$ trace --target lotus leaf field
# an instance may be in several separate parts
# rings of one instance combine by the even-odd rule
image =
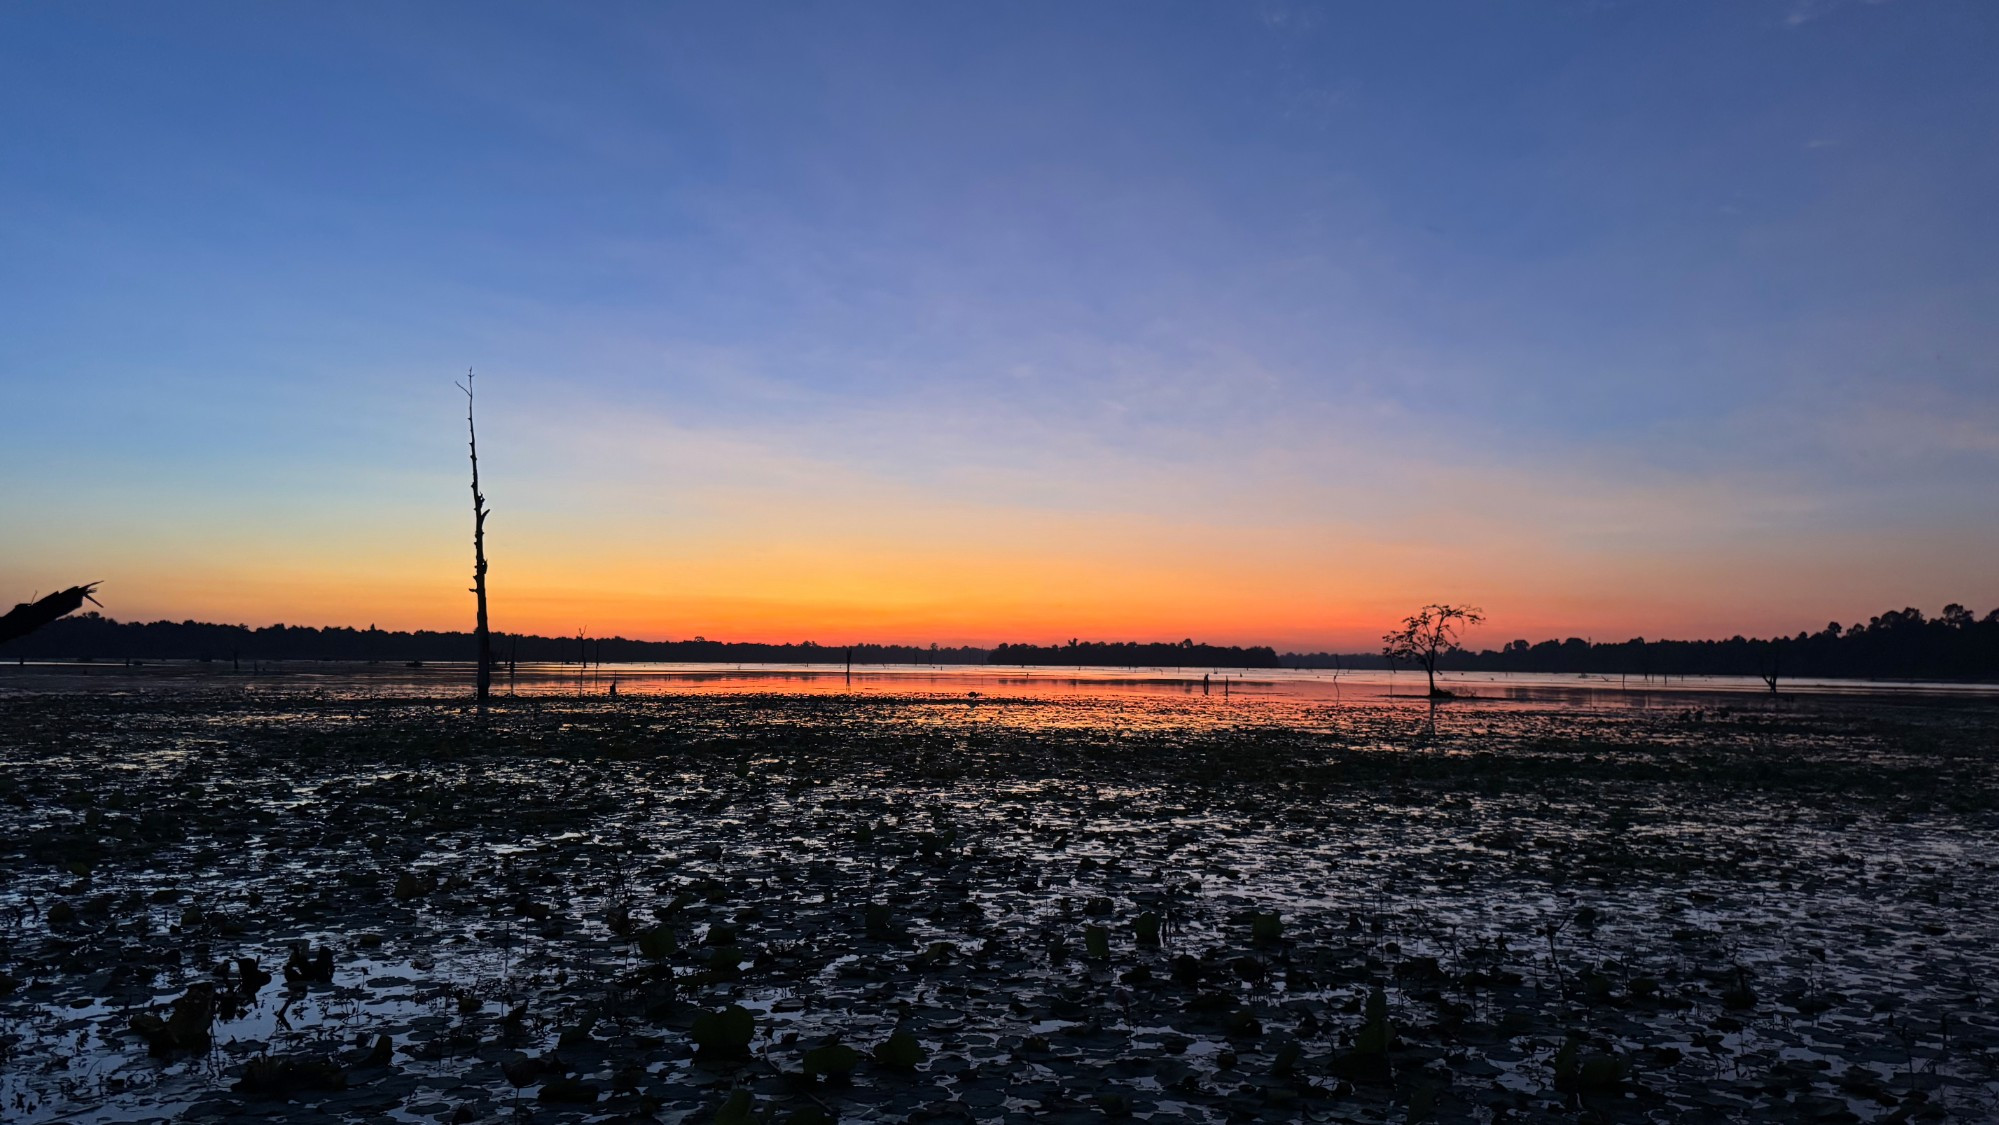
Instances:
[[[5,1121],[1100,1121],[1978,1121],[1999,1118],[1999,705],[1990,700],[1681,698],[1622,708],[1398,701],[1258,707],[1204,697],[729,694],[504,699],[483,713],[459,701],[195,685],[160,691],[32,690],[0,695],[0,1110]]]

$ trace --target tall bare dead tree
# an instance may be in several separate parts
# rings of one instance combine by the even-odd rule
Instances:
[[[484,550],[484,523],[489,512],[480,488],[474,415],[473,370],[468,368],[467,380],[462,384],[457,384],[467,397],[467,415],[471,468],[471,486],[474,514],[474,585],[470,590],[476,595],[476,627],[477,667],[475,699],[482,704],[488,701],[490,695],[492,660],[486,581],[488,565]]]

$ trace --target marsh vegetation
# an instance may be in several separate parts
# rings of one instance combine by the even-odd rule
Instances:
[[[1991,898],[1999,803],[1990,701],[1714,700],[1613,710],[1423,702],[1249,706],[1206,697],[703,694],[496,700],[483,717],[454,701],[180,684],[151,691],[20,692],[0,698],[0,1089],[8,1121],[269,1118],[285,1120],[1069,1120],[1983,1120],[1999,1111],[1998,927]]]

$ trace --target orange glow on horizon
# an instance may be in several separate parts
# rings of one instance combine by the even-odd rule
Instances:
[[[1486,487],[1454,506],[1342,523],[1302,500],[1162,515],[1163,503],[1111,513],[1003,507],[876,480],[834,479],[817,488],[771,486],[710,494],[684,511],[645,507],[657,492],[638,484],[579,493],[516,487],[489,527],[493,627],[501,632],[739,641],[969,645],[1090,639],[1273,645],[1281,651],[1371,651],[1405,613],[1434,600],[1483,606],[1489,622],[1467,638],[1474,648],[1573,636],[1608,640],[1786,634],[1910,605],[1975,604],[1988,587],[1971,529],[1961,550],[1939,539],[1918,588],[1882,599],[1876,574],[1908,572],[1900,544],[1856,531],[1829,533],[1809,543],[1740,537],[1723,553],[1689,532],[1681,542],[1627,549],[1512,521],[1528,500],[1574,511],[1587,500],[1519,482],[1510,506]],[[220,510],[199,536],[173,518],[146,516],[53,539],[32,570],[0,567],[0,579],[23,592],[101,576],[107,615],[118,618],[466,631],[471,625],[469,518],[431,500],[458,490],[439,480],[408,507],[324,506],[303,520],[276,508],[251,519]],[[1635,518],[1609,500],[1589,500],[1588,527]],[[103,567],[104,558],[138,560],[125,569]]]
[[[494,628],[500,632],[660,640],[705,638],[719,641],[989,645],[1004,642],[1058,643],[1069,638],[1269,645],[1281,651],[1373,651],[1383,632],[1421,602],[1443,597],[1485,607],[1489,622],[1469,635],[1470,648],[1497,648],[1514,639],[1726,636],[1817,629],[1828,619],[1862,620],[1890,605],[1828,611],[1802,595],[1739,618],[1696,595],[1651,600],[1617,574],[1541,590],[1524,575],[1499,566],[1471,581],[1411,578],[1412,567],[1360,565],[1340,574],[1321,574],[1305,563],[1261,566],[1256,583],[1237,579],[1231,558],[1186,556],[1169,563],[1105,562],[1024,554],[1009,558],[905,557],[891,563],[855,554],[772,550],[745,557],[696,558],[655,565],[609,555],[586,565],[573,558],[496,557],[492,588]],[[358,573],[285,567],[274,573],[231,561],[214,568],[158,570],[106,584],[107,615],[122,620],[188,619],[221,622],[469,631],[473,601],[456,569],[431,562],[419,570],[377,564]],[[1740,578],[1717,567],[1717,587]]]

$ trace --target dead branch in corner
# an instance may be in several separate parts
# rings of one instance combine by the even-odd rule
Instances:
[[[80,608],[85,601],[101,606],[92,595],[100,582],[93,582],[68,588],[31,602],[17,604],[12,610],[0,618],[0,644],[24,636]]]

